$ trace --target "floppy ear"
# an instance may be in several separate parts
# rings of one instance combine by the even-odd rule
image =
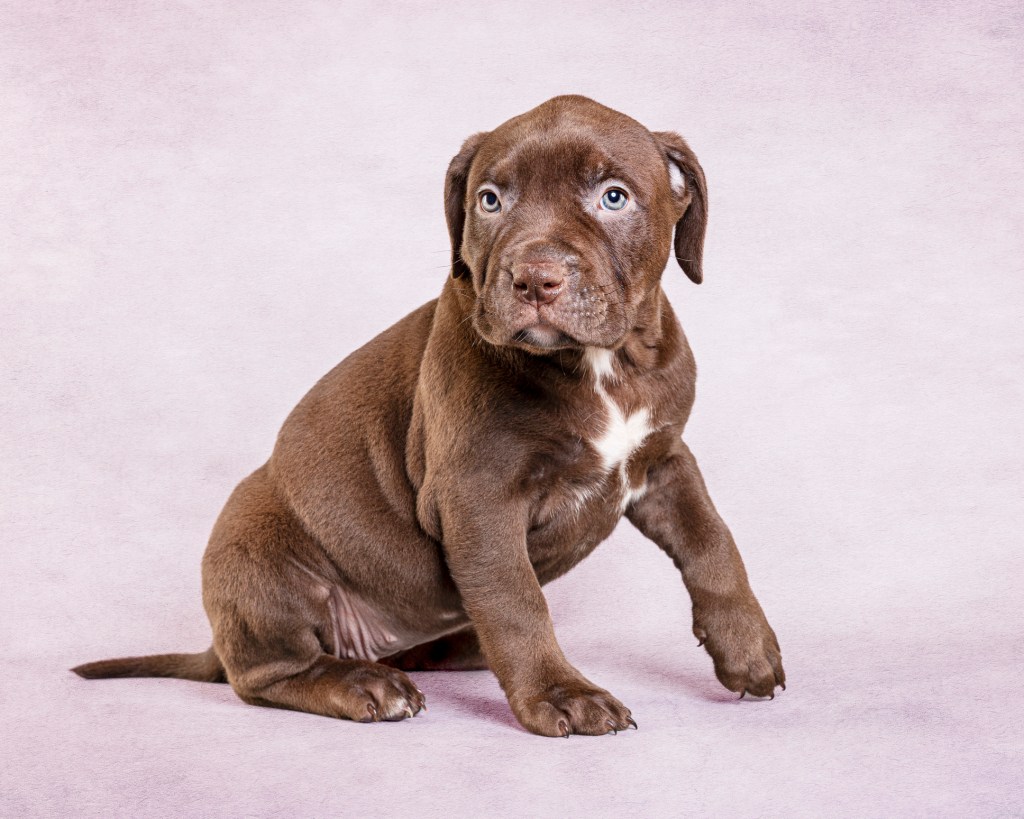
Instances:
[[[674,245],[676,260],[689,278],[695,283],[701,283],[703,279],[702,262],[708,211],[708,201],[705,175],[695,155],[683,138],[673,132],[654,132],[654,136],[660,146],[667,161],[673,196],[680,214],[675,229]]]
[[[464,142],[459,152],[450,162],[445,181],[444,195],[446,220],[450,236],[452,259],[451,273],[453,278],[469,277],[471,272],[461,256],[462,237],[465,224],[465,210],[466,188],[471,164],[476,152],[487,132],[481,132],[470,137]]]

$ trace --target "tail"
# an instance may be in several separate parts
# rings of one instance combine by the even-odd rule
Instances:
[[[170,677],[202,682],[226,682],[224,668],[212,647],[205,652],[192,654],[166,654],[105,660],[83,664],[70,670],[86,679],[135,677]]]

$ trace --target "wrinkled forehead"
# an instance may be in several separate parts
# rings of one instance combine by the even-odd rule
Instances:
[[[506,123],[488,135],[474,160],[470,177],[470,191],[487,182],[501,187],[527,190],[540,183],[549,188],[560,183],[578,187],[592,187],[608,179],[615,179],[633,187],[636,192],[654,189],[667,178],[664,160],[654,138],[643,126],[622,115],[598,119],[567,116],[535,117],[524,115]]]

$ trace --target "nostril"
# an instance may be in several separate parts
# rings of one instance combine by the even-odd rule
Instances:
[[[565,279],[564,271],[560,270],[553,264],[528,262],[522,264],[515,269],[509,271],[513,293],[516,299],[535,306],[550,304],[559,298],[564,287]]]

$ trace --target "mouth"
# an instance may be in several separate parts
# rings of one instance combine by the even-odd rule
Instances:
[[[514,333],[512,339],[513,343],[549,350],[578,346],[576,341],[566,333],[550,324],[542,321],[535,324],[522,328]]]

